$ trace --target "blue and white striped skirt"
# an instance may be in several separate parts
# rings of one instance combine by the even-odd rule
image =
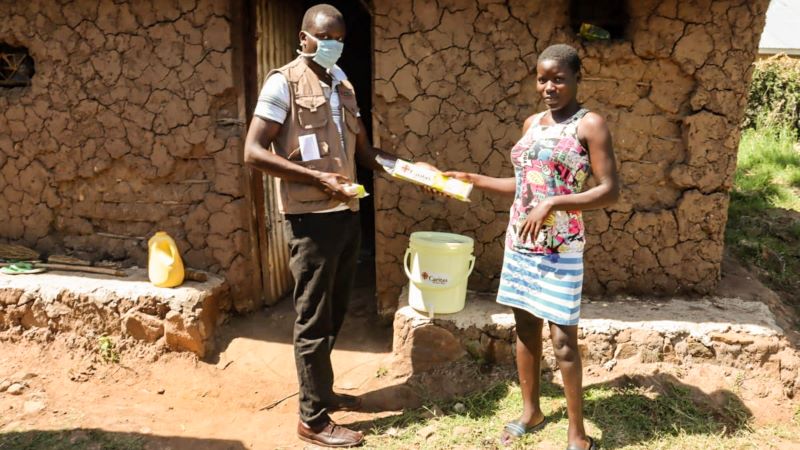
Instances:
[[[541,254],[523,254],[506,248],[497,299],[497,303],[527,311],[537,317],[559,325],[577,325],[579,320],[583,275],[583,253]]]

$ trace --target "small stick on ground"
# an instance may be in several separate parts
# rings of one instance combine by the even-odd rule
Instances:
[[[300,392],[295,392],[293,393],[273,402],[261,408],[259,411],[271,410],[286,400],[298,395],[299,393]]]

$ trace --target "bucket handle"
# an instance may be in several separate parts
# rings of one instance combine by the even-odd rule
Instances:
[[[413,283],[417,285],[423,284],[422,281],[415,280],[411,273],[409,266],[409,258],[411,254],[411,250],[412,249],[408,248],[405,253],[403,263],[405,272],[409,280]],[[470,256],[469,264],[469,268],[466,274],[463,278],[454,281],[450,284],[458,284],[466,280],[471,274],[474,268],[475,263],[476,259],[475,256]],[[429,285],[425,284],[426,289],[449,289],[453,286],[439,286]]]

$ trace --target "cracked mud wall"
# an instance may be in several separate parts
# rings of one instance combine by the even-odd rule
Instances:
[[[236,306],[249,309],[245,296],[249,283],[246,207],[242,178],[240,129],[232,66],[231,23],[228,2],[209,0],[138,0],[134,1],[90,0],[0,0],[0,42],[27,47],[37,66],[31,87],[0,90],[0,237],[48,252],[80,251],[96,256],[146,265],[146,240],[156,230],[165,230],[175,238],[187,266],[226,274],[236,297],[246,301]]]
[[[578,47],[584,66],[580,97],[584,105],[607,118],[612,132],[623,189],[621,202],[604,210],[586,213],[588,239],[585,281],[586,293],[647,292],[710,292],[719,279],[728,202],[736,160],[740,122],[746,103],[746,93],[768,4],[768,0],[629,1],[630,23],[626,39],[593,43],[581,42],[570,28],[568,2],[513,0],[449,0],[399,1],[374,0],[375,83],[374,88],[375,137],[380,146],[405,158],[431,161],[441,168],[475,171],[500,178],[514,175],[507,152],[519,137],[523,119],[543,108],[535,91],[535,64],[538,53],[553,43],[567,43]],[[401,286],[406,283],[401,261],[411,232],[419,230],[447,230],[475,237],[477,262],[469,288],[490,291],[498,286],[509,200],[476,191],[470,204],[430,198],[411,185],[376,178],[376,233],[379,309],[384,316],[394,312]]]

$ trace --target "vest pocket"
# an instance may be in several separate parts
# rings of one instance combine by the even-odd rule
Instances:
[[[315,186],[307,184],[294,182],[285,182],[285,186],[288,197],[292,200],[298,202],[306,202],[326,200],[330,198],[330,196]],[[300,160],[300,151],[297,149],[298,160],[292,162],[307,168],[324,172],[331,172],[331,163],[330,158],[323,158],[315,160],[305,161]]]
[[[292,151],[289,156],[289,159],[296,164],[300,165],[309,169],[332,173],[342,173],[343,170],[341,160],[330,156],[328,144],[324,141],[319,143],[321,158],[307,161],[302,161],[301,153],[299,148]],[[330,196],[321,190],[314,186],[307,184],[292,182],[284,182],[284,187],[289,198],[294,201],[299,202],[315,202],[329,200]]]
[[[287,182],[284,184],[287,194],[290,200],[297,202],[316,202],[330,199],[330,196],[321,190],[314,186],[299,183]]]
[[[326,126],[328,122],[328,115],[323,107],[326,102],[325,96],[301,96],[296,98],[295,101],[298,107],[297,112],[298,122],[301,128],[306,129],[311,129],[320,128]]]

